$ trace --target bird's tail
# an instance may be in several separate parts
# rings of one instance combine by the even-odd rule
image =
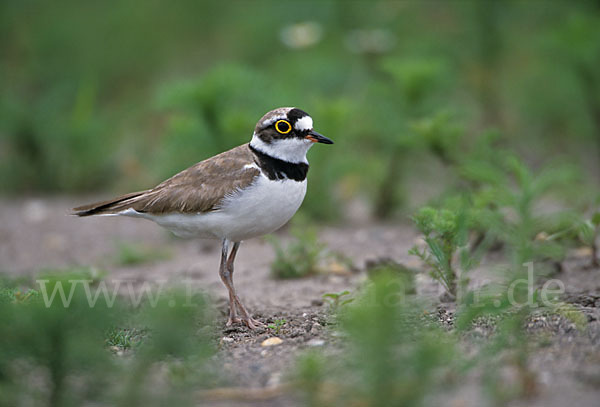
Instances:
[[[115,214],[128,208],[135,203],[135,199],[148,191],[140,191],[142,192],[137,192],[126,194],[110,200],[80,206],[72,209],[72,214],[80,217],[86,216],[108,214]]]

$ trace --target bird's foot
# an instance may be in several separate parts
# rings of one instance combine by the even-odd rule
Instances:
[[[241,319],[236,317],[232,317],[230,316],[227,321],[226,324],[227,328],[235,323],[239,323],[243,321]]]
[[[249,316],[245,316],[247,317],[242,318],[242,322],[250,329],[255,329],[259,327],[263,327],[266,325],[261,322]]]

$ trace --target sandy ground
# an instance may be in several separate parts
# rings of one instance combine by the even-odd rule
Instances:
[[[288,321],[278,336],[284,341],[281,345],[266,348],[259,345],[272,334],[265,330],[249,331],[243,327],[225,328],[226,291],[217,274],[220,249],[218,242],[176,239],[151,222],[135,219],[108,217],[77,218],[68,215],[69,208],[88,201],[88,197],[39,199],[0,200],[0,272],[16,275],[33,275],[44,269],[81,265],[97,267],[109,271],[108,279],[155,283],[166,280],[174,283],[185,281],[210,293],[222,315],[223,326],[218,357],[224,367],[231,385],[248,388],[272,388],[284,382],[299,352],[314,346],[335,346],[336,341],[325,326],[327,308],[322,301],[322,295],[327,292],[354,291],[365,279],[364,266],[367,260],[385,257],[407,264],[415,264],[415,260],[406,253],[417,239],[416,233],[410,226],[369,224],[322,228],[320,238],[329,248],[351,259],[360,271],[351,273],[319,275],[299,280],[273,280],[269,274],[269,266],[274,258],[273,249],[262,239],[253,239],[243,243],[236,261],[235,282],[240,297],[259,320],[268,323],[283,317]],[[565,264],[565,270],[558,276],[567,286],[567,299],[583,310],[589,322],[586,332],[581,333],[561,321],[537,321],[533,328],[549,331],[555,335],[549,346],[536,352],[531,358],[531,367],[538,374],[539,394],[532,399],[512,403],[518,406],[598,406],[600,397],[600,270],[584,270],[580,262],[573,260]],[[132,266],[117,265],[116,256],[117,242],[136,242],[148,247],[167,250],[171,254],[168,259]],[[466,383],[464,389],[446,400],[446,405],[475,406],[478,398]],[[295,398],[274,396],[235,402],[241,405],[297,405]],[[418,293],[437,300],[439,288],[427,278],[418,278]],[[232,400],[217,401],[213,405],[233,405]],[[287,238],[285,231],[277,234],[284,242]]]

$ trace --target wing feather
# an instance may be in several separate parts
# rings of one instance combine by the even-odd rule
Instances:
[[[254,156],[249,148],[247,143],[198,163],[168,179],[152,189],[145,191],[128,194],[110,200],[74,208],[74,214],[80,216],[117,213],[130,208],[142,213],[158,214],[177,213],[195,213],[211,211],[217,209],[224,197],[238,190],[248,187],[261,172],[258,168],[249,164],[254,163]]]

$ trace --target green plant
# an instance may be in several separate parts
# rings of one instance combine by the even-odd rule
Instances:
[[[278,335],[281,329],[287,322],[287,320],[282,318],[280,319],[275,319],[273,323],[267,325],[268,328],[274,331],[275,335]]]
[[[455,327],[457,334],[467,336],[475,329],[483,327],[493,333],[476,347],[476,352],[470,362],[472,367],[479,367],[482,371],[481,383],[489,398],[497,405],[502,405],[514,399],[531,397],[536,391],[536,373],[529,368],[529,359],[534,341],[526,334],[525,325],[538,305],[537,293],[534,293],[533,304],[528,304],[528,290],[522,285],[515,285],[512,300],[507,289],[515,280],[524,278],[521,270],[505,273],[506,281],[499,281],[466,293],[462,302],[457,309]],[[502,369],[512,369],[518,379],[515,384],[501,375]]]
[[[553,239],[546,238],[563,227],[565,211],[548,211],[543,209],[547,200],[572,195],[567,191],[572,190],[580,176],[579,171],[572,165],[561,163],[551,163],[534,172],[522,159],[500,144],[500,134],[496,132],[486,132],[473,145],[470,151],[462,154],[448,154],[454,158],[450,161],[450,167],[458,176],[460,193],[446,196],[441,206],[457,212],[465,207],[469,214],[468,229],[476,234],[471,245],[472,249],[476,248],[484,241],[505,247],[515,264],[522,264],[528,261],[540,261],[559,262],[566,254],[565,247]]]
[[[39,277],[39,289],[16,288],[11,283],[0,285],[0,376],[1,407],[28,404],[58,407],[87,404],[118,405],[161,405],[167,401],[177,401],[183,405],[191,403],[190,393],[181,385],[174,386],[167,378],[152,398],[145,396],[158,375],[164,375],[155,366],[174,357],[183,361],[193,358],[198,369],[208,371],[203,364],[214,352],[205,326],[212,316],[201,296],[196,296],[191,305],[189,296],[177,290],[163,293],[156,303],[146,302],[136,309],[120,296],[113,302],[98,300],[91,306],[87,292],[79,280],[91,281],[89,270],[56,270]],[[49,302],[50,295],[60,285],[70,300],[66,307],[57,295]],[[117,360],[110,350],[115,350],[136,349],[126,360]],[[33,379],[40,385],[31,387]]]
[[[405,266],[404,264],[398,263],[384,258],[382,261],[371,264],[367,264],[367,272],[369,277],[372,278],[379,274],[394,274],[398,279],[404,283],[404,291],[408,294],[416,294],[415,276],[417,271]]]
[[[461,149],[461,139],[464,138],[464,131],[457,121],[453,114],[445,110],[441,110],[429,116],[422,118],[411,123],[411,131],[420,142],[433,154],[441,160],[444,164],[451,165],[456,163],[464,153]]]
[[[106,344],[107,346],[121,350],[128,350],[141,345],[144,338],[148,333],[144,330],[132,328],[123,328],[111,327],[106,333]]]
[[[328,361],[324,355],[316,351],[312,351],[300,356],[296,364],[295,379],[295,385],[300,391],[304,397],[305,404],[309,407],[323,407],[331,404],[331,400],[326,400],[327,396],[326,386],[327,370],[327,365]]]
[[[415,245],[408,253],[418,257],[429,267],[431,276],[437,281],[443,285],[447,293],[456,298],[457,293],[457,282],[460,276],[454,263],[454,259],[459,250],[465,253],[464,247],[467,243],[465,229],[465,217],[447,209],[438,210],[430,207],[425,207],[420,209],[413,219],[418,229],[424,236],[427,249],[420,249]],[[466,259],[466,254],[460,257]]]
[[[526,164],[516,156],[509,155],[503,163],[509,180],[503,185],[499,186],[505,197],[504,206],[512,209],[517,215],[517,219],[512,221],[509,217],[505,217],[503,222],[498,229],[499,235],[512,246],[516,264],[521,264],[538,259],[550,259],[555,260],[563,258],[565,254],[564,248],[546,239],[535,239],[543,232],[547,233],[548,227],[556,213],[543,214],[536,208],[542,198],[552,192],[559,191],[561,187],[567,186],[577,179],[577,174],[572,166],[551,166],[541,169],[537,174],[530,170]],[[512,190],[511,185],[516,185],[516,190]]]
[[[207,370],[206,365],[207,360],[213,355],[215,350],[210,338],[212,333],[208,322],[212,320],[213,315],[204,297],[200,295],[190,298],[190,294],[178,289],[173,289],[160,296],[155,304],[147,302],[142,305],[135,321],[141,326],[148,331],[148,336],[136,350],[136,357],[129,367],[129,374],[123,379],[125,384],[123,391],[119,396],[119,402],[123,405],[140,405],[156,403],[161,404],[160,398],[189,404],[191,400],[190,386],[185,388],[184,384],[191,385],[186,381],[182,383],[177,382],[163,390],[161,397],[156,401],[148,390],[152,383],[153,366],[159,361],[179,359],[184,363],[190,359],[194,361],[196,370]],[[205,379],[211,376],[205,371]]]
[[[457,348],[452,335],[444,332],[435,324],[422,319],[423,309],[416,303],[405,299],[402,284],[393,273],[381,274],[375,276],[361,295],[340,314],[339,329],[344,333],[343,352],[330,357],[320,354],[312,354],[302,359],[299,365],[299,386],[310,406],[343,406],[353,403],[369,406],[388,406],[392,405],[415,406],[422,405],[428,395],[442,388],[446,377],[457,374]]]
[[[467,283],[460,280],[481,258],[494,242],[501,242],[507,250],[511,263],[519,266],[528,261],[545,260],[557,262],[564,258],[567,249],[553,238],[549,238],[550,233],[562,223],[564,212],[541,212],[539,207],[543,198],[570,185],[577,176],[577,171],[571,166],[550,166],[535,173],[518,157],[505,151],[493,149],[492,144],[495,139],[493,133],[474,149],[474,153],[458,159],[452,166],[457,170],[464,183],[462,194],[446,197],[440,209],[429,207],[422,208],[413,218],[417,227],[424,236],[426,248],[413,247],[409,253],[419,257],[429,268],[433,277],[443,285],[449,294],[457,296],[457,283]]]
[[[0,287],[0,303],[27,303],[32,301],[38,299],[40,294],[39,291],[32,289],[28,289],[24,291],[18,288]]]
[[[93,400],[102,400],[97,392],[98,388],[107,385],[107,379],[98,372],[111,370],[111,360],[107,357],[103,342],[105,331],[118,320],[117,310],[108,308],[102,304],[92,307],[88,305],[82,290],[76,290],[68,307],[63,307],[60,301],[55,301],[47,307],[40,295],[25,302],[16,302],[0,305],[0,338],[2,351],[0,355],[0,386],[12,389],[13,401],[2,400],[10,404],[19,405],[27,398],[39,401],[47,400],[48,405],[55,406],[71,405],[84,399],[87,392]],[[45,371],[43,389],[33,390],[28,384],[38,370]],[[73,285],[67,280],[47,280],[46,288],[52,289],[56,284],[62,284],[68,293]],[[28,361],[30,368],[19,373],[16,362],[23,358]],[[78,384],[74,387],[72,378],[76,376]]]
[[[330,311],[335,314],[339,309],[340,306],[346,305],[350,303],[355,299],[346,297],[350,295],[350,291],[346,290],[336,293],[326,293],[322,296],[324,300],[328,302]]]
[[[374,135],[380,145],[381,152],[379,160],[384,164],[383,171],[377,179],[381,179],[374,194],[374,215],[381,219],[391,217],[398,208],[405,204],[406,196],[404,189],[404,167],[412,152],[418,151],[419,144],[419,135],[400,123],[415,120],[432,110],[431,101],[436,94],[442,90],[443,77],[448,74],[443,61],[418,57],[410,58],[386,57],[377,66],[383,74],[379,83],[369,89],[372,98],[390,100],[389,105],[373,104],[367,115],[373,118],[373,127],[379,129]],[[400,114],[405,116],[400,120],[389,121],[390,116],[398,117]]]
[[[316,231],[310,227],[302,228],[298,226],[294,226],[291,232],[293,239],[286,247],[282,246],[278,238],[269,235],[267,239],[271,244],[275,250],[275,259],[271,265],[271,275],[276,278],[284,279],[291,278],[299,278],[318,273],[320,271],[319,266],[320,261],[324,259],[326,255],[326,248],[318,239]]]

